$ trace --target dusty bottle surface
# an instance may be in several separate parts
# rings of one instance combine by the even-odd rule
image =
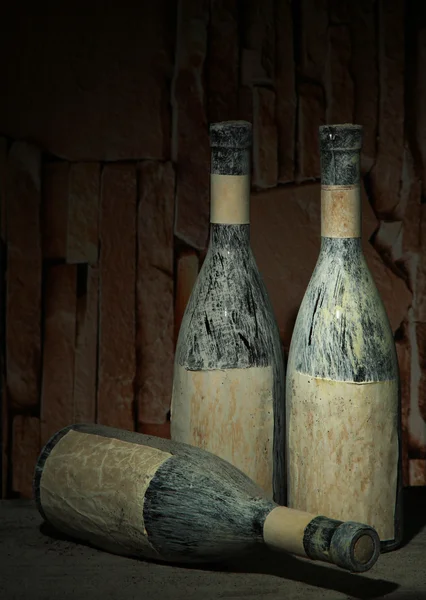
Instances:
[[[321,248],[318,260],[300,308],[293,333],[287,368],[286,404],[288,505],[297,509],[323,513],[337,519],[351,519],[368,523],[377,529],[383,551],[395,549],[401,543],[401,456],[399,371],[393,335],[385,310],[362,251],[359,155],[362,141],[362,127],[355,125],[332,125],[320,127],[322,183],[321,192]]]
[[[228,462],[198,448],[169,440],[94,424],[77,424],[58,431],[43,448],[36,465],[34,481],[35,498],[39,512],[50,525],[75,538],[116,554],[184,563],[220,561],[244,553],[252,547],[264,544],[275,549],[334,564],[349,570],[360,572],[370,569],[377,561],[380,545],[376,530],[363,524],[339,521],[277,505],[247,476]]]
[[[278,329],[269,299],[250,246],[249,202],[250,198],[250,152],[252,141],[251,123],[236,121],[213,124],[210,129],[211,145],[211,225],[208,251],[184,315],[177,342],[171,411],[171,435],[173,440],[188,443],[212,452],[241,469],[278,502],[284,502],[285,479],[284,472],[284,364]]]

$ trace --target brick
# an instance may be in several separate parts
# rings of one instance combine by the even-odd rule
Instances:
[[[199,273],[199,258],[197,252],[193,250],[186,250],[181,252],[177,259],[175,294],[175,307],[174,312],[175,334],[174,338],[176,344],[184,313],[194,285]]]
[[[408,310],[408,332],[411,349],[410,380],[410,408],[408,418],[409,444],[409,456],[412,458],[426,458],[426,414],[424,398],[425,388],[425,381],[424,370],[426,366],[426,325],[415,321],[413,307]]]
[[[32,485],[35,467],[41,449],[40,430],[40,423],[37,417],[22,415],[15,415],[13,419],[12,428],[12,491],[18,494],[22,498],[31,499],[33,496]]]
[[[201,249],[207,245],[209,226],[209,175],[210,153],[204,82],[204,71],[207,49],[207,33],[209,14],[209,1],[179,0],[177,45],[174,75],[172,89],[173,129],[172,150],[172,159],[180,166],[177,173],[175,235],[191,246]]]
[[[421,252],[421,183],[415,175],[413,161],[407,145],[406,147],[403,166],[399,208],[396,216],[401,220],[393,221],[382,221],[373,242],[376,249],[381,255],[383,259],[406,283],[409,289],[413,291],[416,297],[414,304],[416,316],[420,321],[426,314],[423,308],[423,296],[425,289],[423,277],[423,264]]]
[[[99,163],[78,163],[70,165],[69,180],[68,207],[67,252],[67,263],[83,263],[96,264],[98,259],[98,233],[99,201],[100,167]]]
[[[350,22],[352,47],[351,70],[354,82],[354,95],[355,107],[354,122],[363,126],[363,145],[361,153],[361,168],[363,173],[368,172],[373,165],[376,157],[377,121],[379,89],[377,62],[376,9],[376,0],[360,0],[350,4]]]
[[[14,142],[9,153],[7,167],[7,242],[8,246],[7,259],[6,304],[6,365],[7,392],[11,408],[35,407],[39,401],[39,391],[41,340],[40,324],[41,320],[41,274],[42,264],[40,230],[40,191],[41,187],[40,174],[40,153],[38,149],[24,142]]]
[[[45,277],[44,302],[44,332],[43,355],[43,369],[41,403],[41,437],[43,445],[58,430],[72,424],[74,416],[73,405],[73,394],[75,350],[77,274],[76,265],[56,265],[47,267]]]
[[[275,77],[276,111],[278,154],[278,183],[287,183],[294,180],[296,117],[295,66],[293,44],[293,25],[291,4],[290,0],[280,0],[276,3],[275,22],[276,52],[275,57]]]
[[[259,63],[269,83],[273,82],[275,71],[275,21],[274,0],[266,0],[261,3],[256,0],[245,0],[242,12],[243,44],[244,49],[250,50],[257,54]]]
[[[6,381],[4,375],[4,365],[2,365],[2,370],[0,378],[0,383],[1,387],[0,392],[0,409],[1,413],[0,422],[0,451],[1,455],[0,472],[0,498],[6,498],[7,493],[9,446],[9,432],[8,411],[6,389]]]
[[[426,459],[411,459],[409,462],[410,473],[409,486],[426,486]]]
[[[0,137],[0,240],[6,243],[6,203],[7,205],[6,196],[6,176],[7,154],[7,139],[3,137]]]
[[[77,292],[76,322],[75,361],[73,394],[74,422],[96,422],[96,394],[98,335],[98,304],[99,272],[98,268],[85,265],[79,265]]]
[[[378,132],[378,152],[376,162],[371,172],[371,185],[373,205],[376,213],[379,218],[391,220],[397,211],[400,200],[399,190],[403,165],[404,147],[404,75],[405,67],[404,28],[400,26],[404,21],[404,0],[379,0],[379,58],[380,92]]]
[[[411,347],[409,335],[409,328],[407,319],[404,319],[395,337],[395,343],[397,354],[400,378],[401,394],[401,414],[402,436],[402,455],[403,485],[405,486],[409,485],[409,418],[411,399]]]
[[[170,158],[170,78],[173,68],[176,28],[176,3],[169,0],[158,0],[150,3],[142,2],[133,4],[131,10],[115,10],[102,5],[102,11],[93,10],[82,19],[79,13],[50,13],[46,10],[21,12],[17,5],[9,4],[7,11],[7,29],[0,38],[0,63],[4,93],[0,97],[0,131],[15,139],[28,138],[54,156],[73,161],[98,160],[108,161]],[[43,35],[43,43],[39,43],[42,31],[49,35]]]
[[[344,25],[337,25],[329,28],[328,33],[328,49],[325,73],[326,109],[326,119],[327,123],[349,123],[353,122],[354,112],[354,87],[350,71],[351,63],[351,45],[350,32],[348,27]]]
[[[421,179],[422,181],[422,194],[426,197],[426,29],[424,28],[417,32],[417,67],[415,95],[415,106],[416,112],[415,119],[416,123],[415,130],[415,135],[417,146],[419,151]]]
[[[328,0],[302,0],[300,7],[301,31],[300,72],[303,76],[311,79],[319,83],[323,81],[323,71],[326,60],[327,46],[327,31],[329,22],[328,9]]]
[[[237,0],[211,0],[210,15],[209,40],[208,83],[208,114],[210,123],[238,119],[239,48],[239,37],[238,4]]]
[[[172,387],[174,349],[173,328],[173,226],[175,177],[172,163],[145,162],[140,164],[139,175],[138,238],[137,291],[137,331],[136,344],[138,361],[137,370],[137,399],[138,431],[143,423],[158,424],[164,423],[170,406]]]
[[[310,83],[300,83],[299,88],[298,120],[297,155],[298,162],[297,181],[319,178],[321,174],[318,136],[319,132],[319,126],[325,124],[325,103],[323,90],[321,86]]]
[[[97,399],[97,421],[102,424],[129,430],[134,430],[134,389],[136,364],[135,353],[135,293],[136,271],[136,201],[137,197],[136,168],[133,164],[113,164],[104,167],[102,175],[101,197],[100,232],[101,251],[100,256],[99,336],[98,388]]]
[[[275,118],[275,94],[272,90],[255,86],[253,89],[253,185],[258,188],[262,188],[275,187],[277,184],[278,172],[278,151],[277,130]]]
[[[68,208],[69,174],[69,163],[65,161],[46,163],[43,170],[42,226],[42,235],[43,257],[47,259],[65,259],[67,255]]]
[[[167,439],[171,439],[170,430],[170,421],[166,421],[163,423],[159,424],[141,423],[139,427],[139,432],[147,435],[159,437]]]

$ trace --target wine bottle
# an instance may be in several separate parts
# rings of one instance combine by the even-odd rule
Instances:
[[[211,225],[208,251],[187,305],[180,329],[176,348],[171,409],[171,439],[205,449],[230,462],[242,470],[278,502],[284,503],[285,481],[284,468],[284,363],[279,333],[269,299],[250,246],[249,204],[250,198],[250,150],[252,142],[252,128],[250,122],[232,121],[212,124],[210,128],[211,153]]]
[[[382,551],[394,549],[400,544],[402,532],[401,513],[401,450],[398,364],[392,332],[384,307],[364,257],[361,242],[361,218],[359,158],[362,141],[362,126],[349,125],[320,126],[321,179],[321,247],[319,257],[299,310],[292,336],[287,367],[286,407],[288,506],[311,512],[320,512],[341,520],[349,518],[367,523],[376,529],[381,540]]]
[[[248,477],[229,463],[201,449],[169,440],[93,424],[77,424],[58,431],[43,448],[36,466],[34,481],[35,498],[42,517],[52,526],[70,536],[116,554],[182,563],[220,562],[245,552],[263,542],[271,547],[306,557],[332,563],[356,572],[366,571],[375,563],[380,552],[379,539],[374,529],[355,522],[344,523],[321,516],[316,516],[278,506]]]

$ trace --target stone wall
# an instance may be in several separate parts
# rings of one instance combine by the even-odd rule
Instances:
[[[299,0],[243,0],[143,0],[134,8],[114,10],[94,1],[90,17],[55,13],[52,7],[22,15],[12,6],[2,9],[0,121],[0,182],[3,291],[3,316],[2,491],[3,495],[30,496],[33,466],[41,446],[55,430],[74,421],[93,421],[167,436],[174,346],[183,311],[207,247],[209,206],[208,122],[240,118],[252,121],[254,129],[252,213],[252,245],[275,310],[284,347],[287,351],[296,314],[318,255],[320,230],[318,127],[321,123],[357,122],[366,128],[362,156],[363,188],[363,240],[366,257],[384,301],[396,339],[401,372],[405,485],[426,485],[426,222],[423,207],[426,188],[426,16],[412,0]]]

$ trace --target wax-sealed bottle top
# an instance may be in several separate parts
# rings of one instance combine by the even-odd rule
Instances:
[[[336,125],[328,125],[320,126],[319,131],[320,152],[321,160],[321,181],[322,185],[339,185],[346,186],[357,185],[360,179],[359,156],[362,145],[362,126],[354,124],[340,124]]]
[[[227,121],[210,124],[210,141],[212,153],[211,158],[211,175],[229,175],[234,176],[250,174],[250,149],[252,145],[252,126],[249,122],[243,121]]]
[[[210,141],[211,147],[251,149],[252,143],[252,126],[249,122],[241,120],[236,120],[234,121],[228,121],[213,123],[210,127]]]

